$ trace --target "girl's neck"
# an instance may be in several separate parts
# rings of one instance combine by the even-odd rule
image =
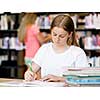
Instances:
[[[66,45],[62,46],[57,46],[53,44],[53,48],[56,53],[62,53],[69,49],[70,46]]]

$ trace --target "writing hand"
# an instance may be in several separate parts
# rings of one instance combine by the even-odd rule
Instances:
[[[37,75],[31,71],[29,70],[27,70],[24,75],[25,80],[27,81],[31,81],[36,79],[37,77]]]
[[[66,80],[62,77],[53,75],[49,74],[50,75],[45,76],[41,79],[42,81],[55,82],[64,82]]]

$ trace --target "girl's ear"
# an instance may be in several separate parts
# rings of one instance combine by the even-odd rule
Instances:
[[[70,39],[72,36],[73,32],[70,32],[69,37]]]

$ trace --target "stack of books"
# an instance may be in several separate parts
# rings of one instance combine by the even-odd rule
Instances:
[[[66,79],[66,83],[67,82],[74,84],[82,84],[82,85],[86,84],[90,85],[88,84],[100,84],[100,68],[70,68],[72,69],[68,69],[63,75]]]

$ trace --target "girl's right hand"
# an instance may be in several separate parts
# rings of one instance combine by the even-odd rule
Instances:
[[[25,72],[24,77],[25,81],[32,81],[36,79],[36,74],[29,70],[29,69]]]

